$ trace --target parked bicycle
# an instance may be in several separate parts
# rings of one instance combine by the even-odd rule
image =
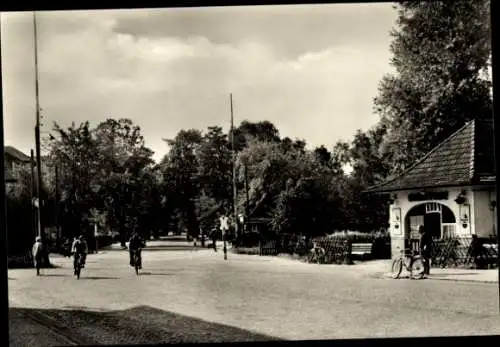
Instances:
[[[418,252],[409,249],[401,250],[401,256],[393,261],[392,266],[392,276],[394,279],[398,279],[402,272],[403,268],[410,273],[410,278],[415,279],[420,279],[424,277],[424,259],[420,256]]]
[[[326,250],[322,247],[315,245],[314,246],[310,251],[308,258],[308,262],[310,263],[325,264],[327,259],[326,258]]]

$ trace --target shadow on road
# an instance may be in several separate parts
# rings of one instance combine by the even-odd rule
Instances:
[[[242,329],[210,322],[146,306],[139,306],[127,310],[99,312],[81,309],[64,310],[44,309],[10,308],[10,316],[22,316],[30,318],[78,344],[92,345],[101,344],[107,345],[116,344],[151,344],[205,342],[235,342],[276,341],[280,339],[269,336],[252,332]],[[31,337],[23,332],[21,324],[10,324],[11,345],[28,345],[23,340]],[[37,341],[39,345],[45,345],[43,341]]]
[[[115,279],[119,279],[119,277],[115,277],[95,276],[85,276],[82,274],[80,278],[80,280],[100,280]]]
[[[62,274],[45,274],[41,273],[40,276],[43,277],[70,277],[70,275]]]
[[[158,272],[154,273],[150,272],[139,272],[139,276],[145,275],[146,276],[175,276],[175,274],[173,273],[162,273]]]

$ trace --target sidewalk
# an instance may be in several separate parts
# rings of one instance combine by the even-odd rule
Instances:
[[[481,270],[457,268],[431,268],[430,274],[426,279],[439,280],[466,281],[469,282],[498,283],[498,269]],[[378,277],[379,276],[386,278],[390,278],[390,275],[392,260],[372,260],[374,261],[359,262],[352,266],[357,270],[364,271]],[[401,278],[407,276],[404,271]]]

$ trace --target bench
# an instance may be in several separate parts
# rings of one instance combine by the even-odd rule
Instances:
[[[366,256],[367,255],[371,255],[372,251],[372,248],[373,244],[371,243],[353,243],[351,247],[351,255],[358,255],[362,257]]]

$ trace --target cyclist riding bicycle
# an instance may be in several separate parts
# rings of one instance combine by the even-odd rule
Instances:
[[[138,252],[138,261],[139,262],[138,266],[140,270],[142,267],[142,262],[141,251],[144,246],[145,248],[145,244],[137,232],[135,232],[132,236],[129,241],[129,250],[130,262],[130,266],[134,267],[135,266],[133,257],[134,253],[134,252]]]
[[[87,252],[88,252],[88,247],[83,235],[80,235],[79,238],[76,238],[73,243],[71,252],[73,253],[74,257],[74,263],[73,261],[75,274],[76,274],[76,271],[78,256],[81,256],[81,265],[82,269],[85,265]]]

